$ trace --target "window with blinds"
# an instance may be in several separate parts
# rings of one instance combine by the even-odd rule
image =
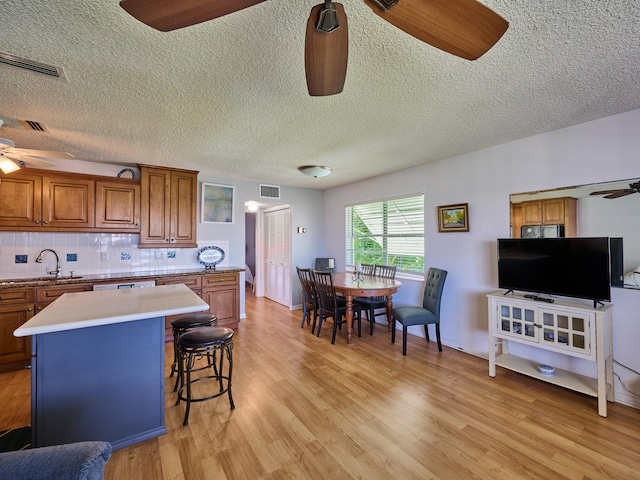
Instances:
[[[423,274],[424,270],[424,195],[414,196],[346,207],[346,264],[352,266],[359,263],[396,266],[399,271]]]

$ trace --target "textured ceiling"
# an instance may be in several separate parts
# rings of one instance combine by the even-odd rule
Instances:
[[[304,70],[304,30],[310,9],[321,1],[271,0],[219,19],[172,32],[161,33],[135,20],[119,7],[118,0],[0,0],[0,51],[63,67],[65,81],[0,64],[0,116],[8,124],[0,129],[0,136],[12,139],[17,147],[68,151],[79,159],[118,164],[142,163],[200,170],[209,179],[216,178],[324,189],[618,113],[640,108],[640,2],[628,0],[486,0],[482,2],[511,22],[506,34],[486,55],[472,62],[449,55],[411,37],[382,20],[360,0],[342,0],[349,19],[349,61],[344,93],[328,97],[311,97],[307,94]],[[333,175],[317,179],[303,176],[296,168],[309,163],[333,167]],[[49,130],[45,133],[17,128],[14,119],[41,121]]]

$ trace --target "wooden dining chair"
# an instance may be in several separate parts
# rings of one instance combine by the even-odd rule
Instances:
[[[447,271],[435,268],[430,268],[427,275],[423,297],[422,307],[414,306],[410,306],[393,308],[392,313],[392,343],[395,343],[396,321],[401,323],[403,327],[403,355],[406,355],[407,331],[408,326],[419,325],[424,325],[426,341],[429,341],[428,324],[435,324],[436,337],[437,341],[438,349],[441,353],[442,349],[440,334],[440,309],[443,290],[447,274]]]
[[[319,304],[318,315],[318,328],[316,334],[319,338],[321,332],[321,328],[324,320],[328,318],[333,318],[333,330],[331,343],[334,345],[338,328],[346,322],[346,300],[336,294],[333,278],[333,273],[330,271],[326,272],[313,269],[312,274],[313,281]],[[361,307],[353,303],[353,320],[357,321],[358,331],[358,336],[361,337]],[[312,330],[313,331],[315,327],[315,321]]]
[[[374,297],[358,297],[354,298],[354,303],[358,304],[365,312],[369,325],[370,335],[372,335],[376,316],[386,315],[386,310],[387,300],[386,296],[378,296]],[[379,278],[395,279],[397,267],[393,266],[388,266],[374,265],[374,271],[373,275]],[[384,308],[384,312],[375,313],[374,310]]]
[[[362,275],[369,276],[374,276],[375,272],[375,265],[373,264],[361,264],[361,271]]]
[[[318,312],[318,303],[313,282],[312,273],[310,268],[304,268],[296,267],[297,273],[302,287],[303,299],[303,313],[302,317],[301,328],[304,328],[305,322],[306,320],[307,325],[311,325],[315,326]],[[313,325],[311,322],[311,312],[313,312]]]

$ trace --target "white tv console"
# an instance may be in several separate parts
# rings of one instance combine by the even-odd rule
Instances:
[[[489,376],[496,377],[496,365],[557,385],[596,397],[598,401],[598,414],[607,417],[607,401],[614,401],[611,304],[602,305],[595,308],[591,301],[567,299],[555,299],[554,303],[533,300],[512,292],[499,291],[488,295],[489,321]],[[540,363],[509,354],[509,342],[515,342],[595,362],[597,366],[597,379],[555,368],[554,375],[545,375],[537,370]]]

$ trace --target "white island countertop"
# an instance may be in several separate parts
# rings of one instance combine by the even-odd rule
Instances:
[[[13,332],[15,337],[21,337],[132,321],[150,318],[209,310],[209,305],[183,284],[177,284],[140,288],[66,293]]]

